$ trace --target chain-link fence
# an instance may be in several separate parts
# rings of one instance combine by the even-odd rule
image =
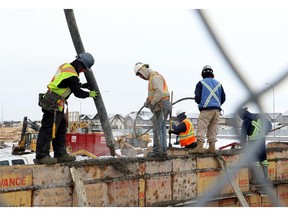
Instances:
[[[270,85],[266,88],[260,91],[253,91],[245,81],[239,68],[237,68],[235,63],[229,55],[224,45],[220,41],[220,39],[207,16],[207,12],[204,10],[194,10],[190,11],[197,14],[203,25],[207,31],[207,33],[211,38],[223,58],[224,62],[228,65],[232,72],[236,75],[238,79],[243,85],[249,93],[249,95],[243,102],[235,111],[235,113],[243,107],[248,104],[254,104],[262,113],[262,108],[259,102],[261,96],[272,88],[273,88],[286,78],[288,74],[288,69],[283,75],[278,77],[275,82]],[[201,196],[200,196],[196,205],[199,206],[207,206],[207,204],[217,193],[217,191],[226,184],[230,184],[229,179],[234,177],[241,168],[249,166],[253,173],[258,173],[254,165],[253,167],[255,154],[260,143],[255,143],[257,144],[247,149],[243,150],[241,156],[240,160],[233,164],[230,169],[225,171],[225,172],[219,179],[211,190],[209,190]],[[267,184],[262,176],[256,175],[256,178],[263,186],[264,193],[268,195],[274,207],[275,206],[281,206],[281,203],[279,203],[275,193],[274,192],[271,184]],[[283,130],[282,132],[278,131],[277,135],[282,136],[280,135],[286,134],[287,136],[287,132]],[[239,140],[241,137],[239,135],[235,137]],[[270,134],[267,136],[271,136],[275,134]]]

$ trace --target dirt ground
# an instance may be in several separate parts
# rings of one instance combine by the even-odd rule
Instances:
[[[19,142],[21,138],[22,127],[0,127],[0,142]],[[27,132],[33,132],[33,130],[29,128],[27,128]]]

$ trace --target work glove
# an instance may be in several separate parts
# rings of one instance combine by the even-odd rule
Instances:
[[[144,107],[149,108],[150,108],[151,105],[149,101],[147,99],[144,104]]]
[[[99,92],[97,92],[94,90],[93,90],[89,92],[89,97],[96,98],[99,94]]]
[[[90,87],[88,83],[84,83],[82,84],[81,82],[81,88],[88,89],[90,90]]]
[[[169,134],[173,134],[175,132],[173,130],[169,129],[168,132]]]

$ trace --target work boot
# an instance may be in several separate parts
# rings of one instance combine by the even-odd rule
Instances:
[[[198,139],[197,143],[197,147],[190,151],[190,153],[204,153],[205,151],[203,147],[203,145],[204,143],[199,141]]]
[[[267,160],[265,160],[261,162],[261,165],[264,177],[265,184],[269,184],[270,180],[269,182],[268,171],[268,166],[269,164]]]
[[[250,175],[249,183],[253,185],[261,185],[261,182],[257,179],[261,178],[260,179],[264,176],[262,176],[262,171],[260,165],[259,161],[258,163],[257,161],[254,167],[254,170],[252,167],[250,171],[251,173],[251,177]]]
[[[33,160],[35,164],[44,164],[49,165],[56,164],[58,162],[57,159],[53,158],[49,155],[50,156],[45,156],[44,158],[38,159],[37,158]]]
[[[64,154],[60,156],[54,156],[55,160],[56,158],[59,163],[65,162],[69,162],[74,161],[76,160],[76,156],[70,155],[66,153],[67,154]]]
[[[213,143],[209,143],[209,148],[204,152],[207,153],[216,153],[215,146],[215,142],[211,142]]]

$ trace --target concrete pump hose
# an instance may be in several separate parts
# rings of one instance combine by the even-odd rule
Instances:
[[[135,131],[136,127],[136,120],[139,114],[142,110],[144,107],[145,106],[142,106],[137,113],[134,121],[134,125],[133,138],[136,138],[136,129]],[[186,100],[195,100],[195,98],[193,97],[186,97],[182,98],[172,103],[172,106],[178,103],[179,102]],[[141,135],[143,135],[147,133],[148,131],[152,129],[153,125],[146,131],[146,132]]]

